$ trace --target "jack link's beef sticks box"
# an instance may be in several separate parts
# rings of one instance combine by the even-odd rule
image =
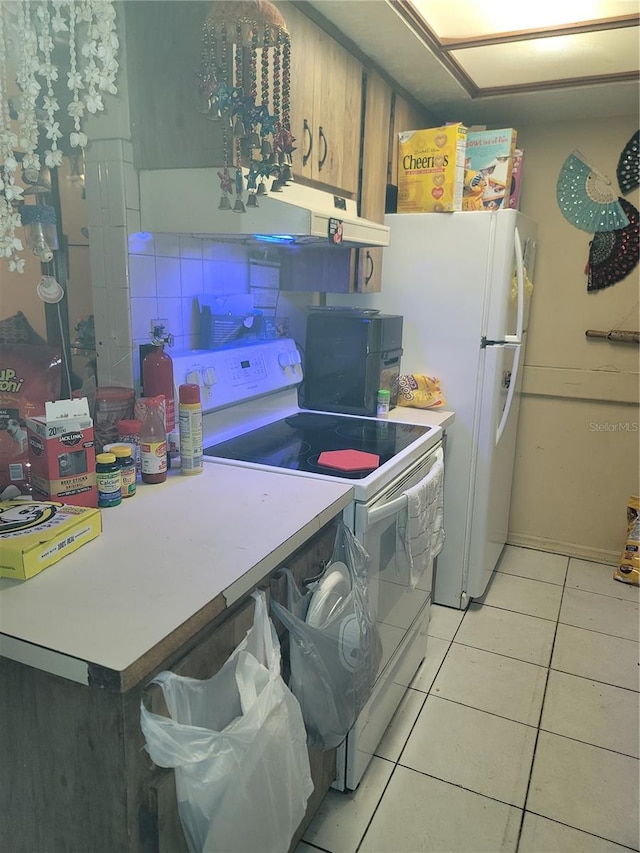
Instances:
[[[467,129],[461,124],[453,124],[440,127],[399,133],[398,156],[398,213],[423,212],[441,212],[460,211],[462,207]]]

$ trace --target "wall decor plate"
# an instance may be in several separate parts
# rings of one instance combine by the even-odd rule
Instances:
[[[640,241],[639,214],[637,209],[625,199],[620,198],[620,202],[629,220],[629,225],[624,228],[613,231],[596,233],[591,241],[587,269],[587,290],[591,292],[604,289],[627,277],[638,264],[640,257]]]
[[[617,194],[608,178],[598,172],[584,160],[580,152],[574,151],[565,161],[560,171],[557,182],[557,203],[564,217],[577,228],[591,233],[612,231],[626,227],[629,221],[621,205]]]
[[[623,194],[627,194],[640,185],[640,130],[636,132],[627,143],[620,156],[616,172],[620,189]]]

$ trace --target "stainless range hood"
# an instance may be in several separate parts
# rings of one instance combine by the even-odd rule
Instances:
[[[140,178],[141,227],[143,231],[212,236],[229,241],[251,242],[255,239],[281,237],[281,243],[289,242],[298,245],[334,243],[329,237],[337,222],[341,222],[342,246],[348,248],[389,246],[389,228],[385,225],[360,218],[357,214],[356,202],[327,192],[292,182],[280,192],[257,196],[259,207],[247,207],[244,213],[218,209],[221,193],[218,172],[223,169],[212,167],[165,170],[141,170]]]

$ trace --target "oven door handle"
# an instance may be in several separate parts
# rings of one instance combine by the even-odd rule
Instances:
[[[375,508],[368,508],[363,504],[356,504],[356,523],[358,531],[366,532],[369,528],[395,514],[407,506],[408,499],[406,494],[403,494],[387,503]]]

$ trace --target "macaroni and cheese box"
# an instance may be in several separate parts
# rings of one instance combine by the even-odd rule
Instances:
[[[24,580],[30,578],[98,536],[102,532],[100,509],[73,506],[60,503],[18,499],[0,502],[0,577],[5,577]]]
[[[37,497],[85,507],[97,507],[97,489],[95,465],[95,451],[93,421],[89,414],[87,398],[46,402],[44,415],[27,418],[27,432],[32,486]]]
[[[398,156],[398,213],[423,212],[447,212],[461,210],[465,159],[466,127],[461,124],[453,124],[440,127],[399,133]]]
[[[465,162],[465,191],[462,208],[466,210],[494,210],[509,206],[513,157],[516,148],[517,130],[510,128],[505,129],[469,131],[467,135]]]

